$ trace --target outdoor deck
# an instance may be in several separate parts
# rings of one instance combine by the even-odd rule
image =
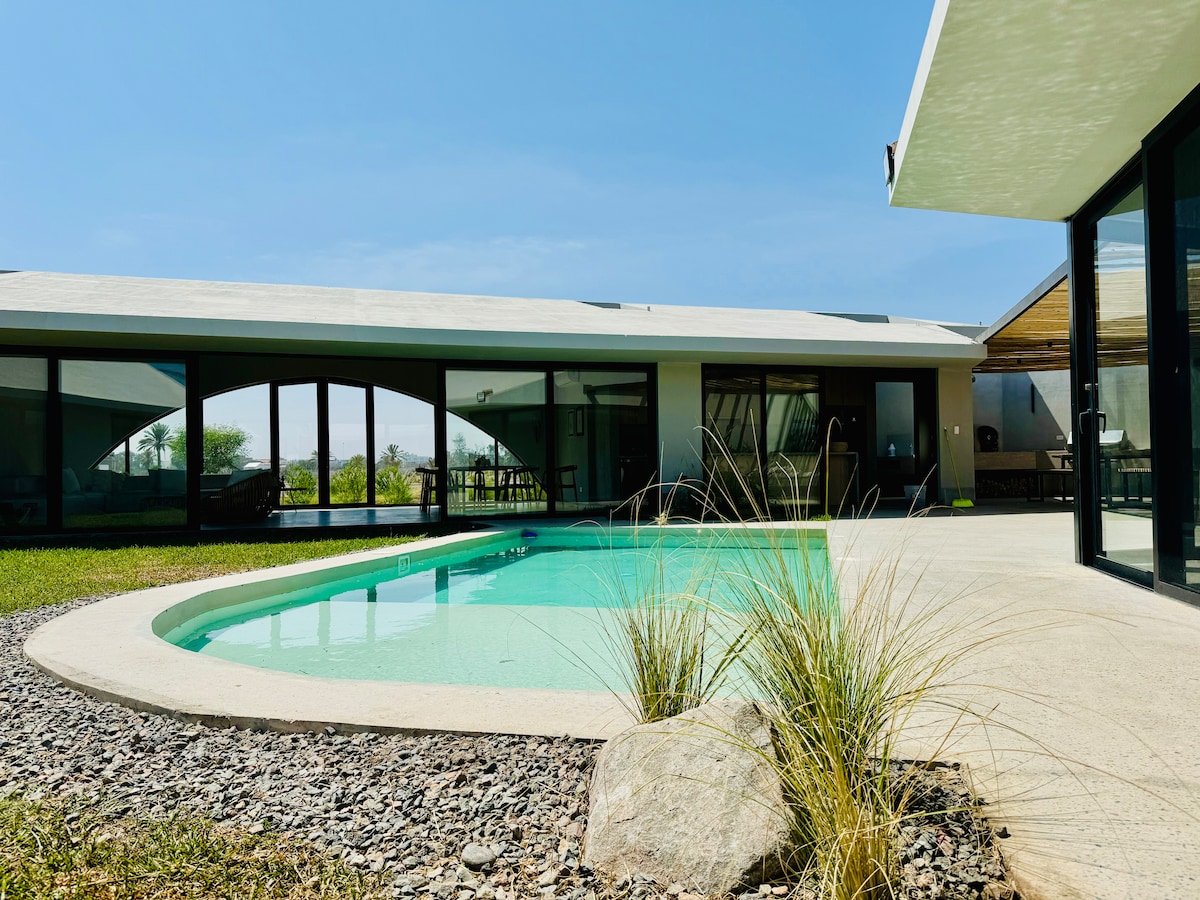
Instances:
[[[421,527],[439,524],[440,518],[436,509],[423,513],[417,505],[396,507],[311,509],[307,508],[290,508],[276,509],[265,519],[258,522],[204,525],[201,529],[206,532],[231,531],[271,531],[285,529],[320,529]]]

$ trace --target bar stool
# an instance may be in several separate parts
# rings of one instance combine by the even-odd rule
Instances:
[[[428,513],[432,503],[432,498],[436,482],[437,469],[423,467],[419,467],[414,470],[421,476],[421,483],[419,505],[421,513]]]
[[[512,481],[513,499],[520,499],[528,501],[536,500],[538,495],[538,484],[534,468],[530,466],[522,466],[512,471]]]
[[[555,492],[556,499],[566,501],[565,493],[568,488],[572,491],[574,502],[578,503],[578,487],[576,479],[577,465],[573,464],[554,468],[549,474],[554,477],[548,479],[552,485]]]

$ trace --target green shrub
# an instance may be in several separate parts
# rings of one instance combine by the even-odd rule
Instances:
[[[376,502],[380,504],[407,504],[415,502],[415,492],[408,475],[404,473],[399,464],[380,467],[376,471]]]
[[[340,470],[330,476],[330,502],[337,504],[365,503],[367,498],[367,481],[365,457],[361,455],[355,455]]]

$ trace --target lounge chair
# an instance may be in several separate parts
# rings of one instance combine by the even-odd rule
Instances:
[[[206,524],[256,521],[267,517],[279,504],[280,488],[279,481],[272,471],[241,471],[233,473],[227,486],[202,496],[201,519]]]

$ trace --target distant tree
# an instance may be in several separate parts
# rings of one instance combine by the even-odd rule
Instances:
[[[137,445],[139,450],[149,453],[153,451],[156,461],[156,468],[162,468],[162,456],[163,450],[168,449],[172,432],[171,427],[162,422],[155,422],[142,435]]]
[[[239,426],[222,424],[206,424],[203,429],[203,474],[221,474],[230,472],[238,467],[245,455],[245,451],[251,439],[251,435]],[[179,428],[169,441],[173,464],[181,467],[185,466],[187,442],[185,429]]]
[[[208,474],[217,474],[230,471],[238,467],[245,455],[245,451],[251,439],[251,435],[237,425],[212,424],[203,426],[203,456],[204,464],[203,473]]]
[[[177,468],[186,468],[186,459],[187,437],[185,428],[181,427],[176,429],[169,440],[169,444],[172,460],[172,465]]]
[[[449,464],[452,466],[466,466],[470,464],[471,458],[471,453],[468,449],[466,439],[464,434],[461,432],[455,435],[452,442],[453,446],[449,456]]]
[[[404,459],[404,455],[399,446],[393,443],[388,445],[381,454],[377,465],[382,468],[401,465]]]

